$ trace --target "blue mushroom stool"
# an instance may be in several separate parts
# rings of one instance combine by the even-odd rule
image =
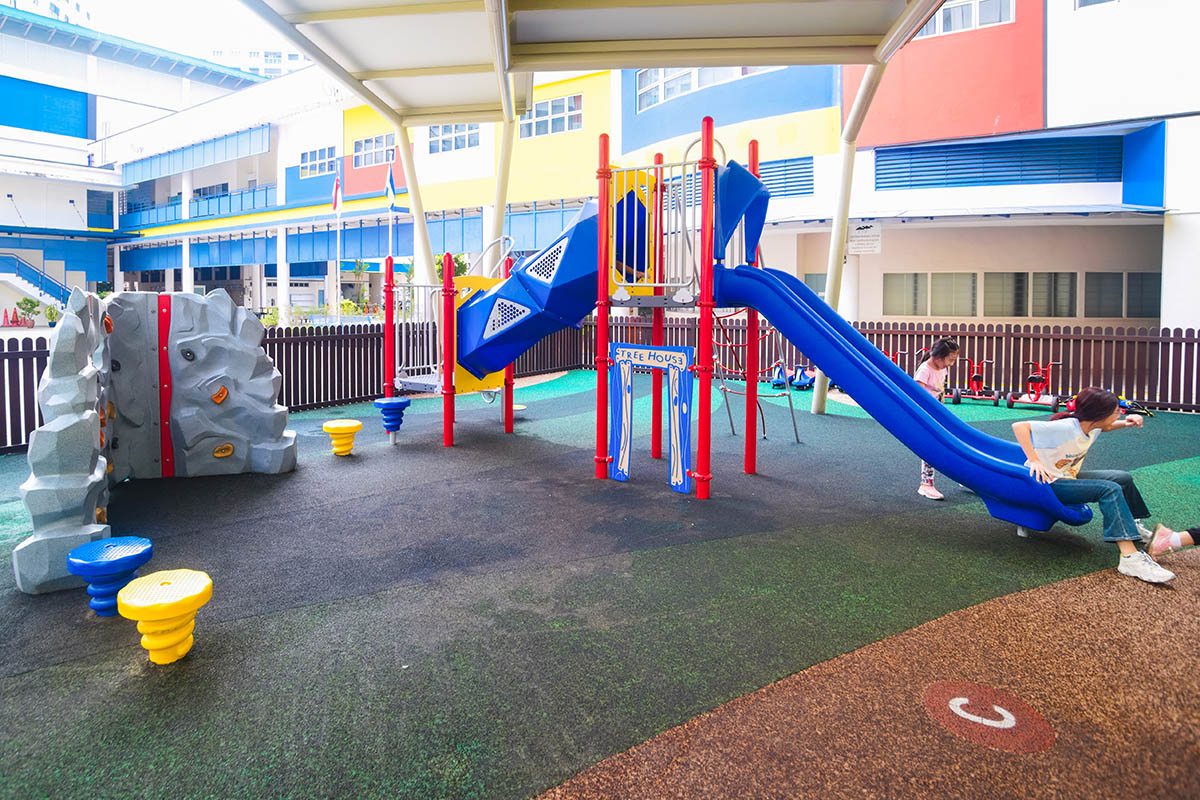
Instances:
[[[113,616],[117,614],[117,592],[137,576],[136,570],[150,560],[153,554],[153,547],[150,540],[142,537],[127,536],[95,540],[75,548],[67,555],[67,571],[83,578],[89,582],[87,591],[91,598],[89,605],[98,616]]]
[[[411,400],[404,398],[392,397],[390,398],[381,398],[374,401],[374,405],[381,411],[385,431],[389,434],[389,443],[396,444],[396,433],[402,424],[404,411],[410,406]]]

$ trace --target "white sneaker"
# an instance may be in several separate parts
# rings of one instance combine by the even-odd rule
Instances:
[[[1135,525],[1143,543],[1149,544],[1153,539],[1153,532],[1144,526],[1141,520],[1135,520]]]
[[[1151,583],[1165,583],[1175,578],[1175,574],[1157,564],[1148,554],[1139,551],[1131,554],[1120,556],[1118,566],[1118,572]]]
[[[1016,534],[1019,538],[1030,538],[1031,534],[1030,531],[1022,526],[1018,525],[1017,527]]]
[[[939,501],[944,500],[944,495],[932,485],[925,484],[921,484],[918,490],[918,494],[929,499]]]

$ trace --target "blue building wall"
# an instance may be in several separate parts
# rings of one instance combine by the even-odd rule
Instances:
[[[1165,146],[1166,122],[1159,122],[1144,129],[1124,135],[1122,179],[1122,203],[1162,208],[1164,201]]]
[[[270,152],[271,124],[264,124],[253,128],[237,132],[127,163],[123,168],[123,176],[126,186],[249,156]]]
[[[85,93],[0,75],[0,125],[81,138],[94,138],[95,122],[95,102]]]
[[[300,179],[299,174],[299,165],[285,168],[285,193],[286,201],[289,206],[296,205],[330,203],[332,198],[335,176],[334,172]]]
[[[67,239],[54,239],[35,237],[6,237],[0,240],[0,245],[6,248],[42,251],[44,260],[63,261],[67,271],[83,271],[88,281],[107,281],[107,245],[106,241]]]
[[[832,66],[795,66],[753,75],[701,89],[666,101],[641,112],[637,112],[636,70],[622,70],[620,100],[622,125],[621,148],[627,153],[666,139],[698,131],[700,120],[705,116],[712,116],[717,125],[726,125],[790,113],[837,106],[840,102],[840,68]]]

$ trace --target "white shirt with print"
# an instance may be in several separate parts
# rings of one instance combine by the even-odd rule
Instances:
[[[1079,420],[1070,417],[1052,421],[1030,421],[1031,441],[1036,454],[1049,473],[1056,478],[1074,479],[1080,470],[1084,458],[1088,450],[1101,431],[1097,428],[1085,435],[1082,430]],[[1030,466],[1028,459],[1024,465]]]

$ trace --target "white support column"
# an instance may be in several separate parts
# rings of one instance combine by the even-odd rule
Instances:
[[[121,267],[121,249],[119,245],[113,247],[113,267],[112,290],[115,293],[123,291],[124,285],[124,278]]]
[[[182,240],[181,255],[182,291],[186,293],[194,293],[194,272],[191,267],[190,246],[190,239],[186,237]]]
[[[340,278],[339,263],[334,259],[327,262],[327,269],[324,282],[325,296],[325,302],[328,316],[336,317],[340,305],[339,300]]]
[[[175,291],[175,274],[176,270],[173,268],[164,269],[164,285],[163,292],[171,292]]]
[[[844,128],[840,147],[841,167],[841,179],[838,189],[827,263],[826,300],[836,312],[840,300],[853,173],[857,137],[884,72],[885,64],[870,64],[866,71]],[[812,414],[824,414],[828,389],[828,377],[818,369],[814,388],[811,410]]]
[[[507,202],[507,195],[514,141],[515,121],[507,118],[501,125],[501,146],[496,180],[495,201],[491,222],[489,241],[495,241],[503,235],[505,210]]]
[[[287,260],[287,247],[286,228],[281,226],[277,229],[276,242],[277,285],[276,298],[276,303],[279,309],[279,326],[287,326],[291,324],[290,287],[290,265]]]
[[[843,268],[842,283],[836,307],[844,318],[850,321],[856,321],[859,317],[859,287],[860,255],[846,255]]]
[[[115,231],[119,229],[119,207],[120,191],[118,190],[112,192],[112,229]]]
[[[194,293],[194,274],[191,267],[190,250],[190,240],[186,237],[182,240],[181,257],[181,273],[182,291],[188,293]],[[182,183],[181,187],[180,212],[181,219],[185,221],[190,219],[190,204],[193,188],[192,171],[186,171],[181,174]]]
[[[265,264],[255,264],[250,267],[253,271],[252,294],[252,307],[256,310],[265,311],[267,306],[266,299]]]
[[[432,250],[418,181],[412,149],[406,126],[400,125],[395,128],[398,153],[404,173],[409,199],[409,204],[414,222],[413,236],[414,248],[414,281],[423,284],[432,284],[437,283]]]

